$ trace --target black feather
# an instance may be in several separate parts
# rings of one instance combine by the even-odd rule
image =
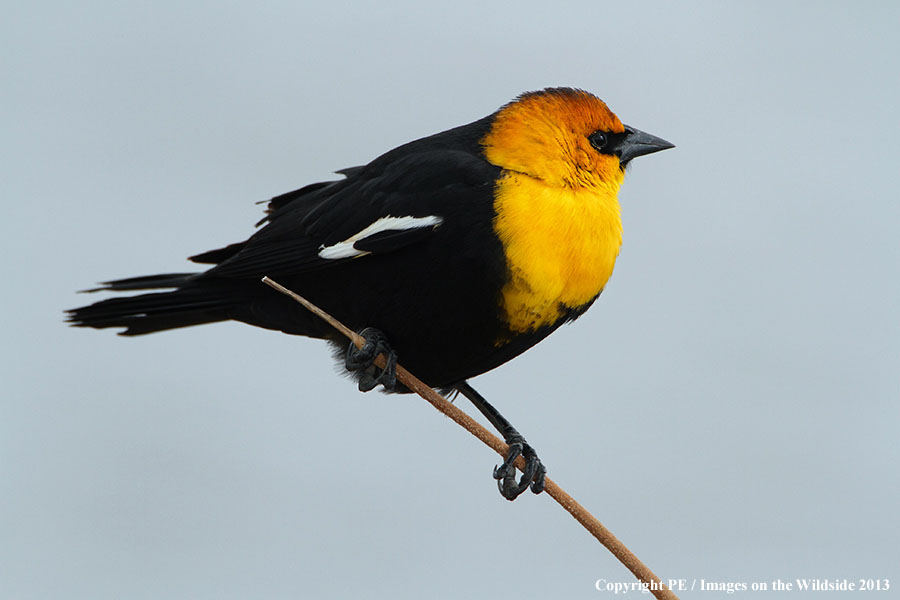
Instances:
[[[193,262],[216,264],[205,273],[163,275],[110,281],[101,290],[117,291],[175,287],[173,291],[106,300],[68,312],[69,322],[79,327],[123,327],[126,336],[230,319],[310,337],[335,337],[334,332],[303,308],[260,282],[266,274],[319,305],[352,328],[373,327],[384,331],[405,365],[434,387],[448,386],[504,363],[546,334],[497,347],[501,324],[497,314],[500,290],[507,276],[502,244],[493,232],[493,192],[501,170],[485,160],[480,143],[491,124],[491,117],[406,144],[362,166],[343,170],[344,179],[312,184],[269,200],[263,228],[244,241],[193,256]],[[440,217],[440,226],[376,234],[359,243],[368,254],[360,258],[324,259],[319,256],[320,248],[347,240],[382,217]]]

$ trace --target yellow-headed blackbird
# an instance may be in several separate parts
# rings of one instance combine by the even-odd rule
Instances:
[[[191,257],[192,262],[215,265],[204,272],[156,275],[105,282],[101,290],[124,291],[174,288],[168,291],[105,300],[69,312],[69,321],[77,326],[126,328],[120,334],[129,336],[230,319],[292,334],[326,339],[343,348],[347,342],[314,315],[260,281],[266,275],[301,294],[365,336],[367,343],[363,350],[348,349],[345,362],[365,392],[381,382],[388,390],[396,388],[392,366],[398,357],[409,370],[435,389],[457,390],[472,400],[510,444],[510,455],[494,473],[503,496],[513,499],[530,486],[535,493],[542,490],[545,470],[534,451],[516,430],[465,381],[505,363],[588,309],[607,284],[619,251],[622,231],[617,193],[630,159],[673,147],[670,143],[626,125],[597,97],[578,89],[554,88],[523,94],[486,118],[402,145],[364,165],[338,171],[344,179],[313,184],[271,199],[259,230],[247,240]],[[526,459],[527,471],[517,483],[512,462],[521,453]],[[379,371],[371,363],[380,351],[389,357],[388,368]]]

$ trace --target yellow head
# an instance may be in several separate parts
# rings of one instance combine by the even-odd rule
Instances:
[[[510,171],[521,173],[540,180],[548,185],[568,188],[605,187],[617,191],[624,177],[624,167],[632,157],[672,147],[669,143],[624,125],[602,100],[585,91],[569,88],[549,88],[541,91],[523,94],[496,112],[490,131],[482,140],[485,155],[491,163]]]

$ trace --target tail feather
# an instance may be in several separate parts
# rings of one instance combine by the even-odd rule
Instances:
[[[171,329],[226,320],[232,317],[230,308],[238,301],[237,290],[195,282],[196,274],[166,274],[105,282],[98,290],[125,291],[177,287],[175,291],[148,293],[130,297],[106,299],[87,306],[69,310],[67,321],[74,326],[99,328],[126,327],[119,335],[133,336]]]
[[[183,286],[196,277],[200,273],[169,273],[149,276],[134,277],[124,279],[101,282],[101,287],[85,290],[82,291],[86,293],[91,293],[99,291],[121,291],[155,289],[170,288],[178,288]]]

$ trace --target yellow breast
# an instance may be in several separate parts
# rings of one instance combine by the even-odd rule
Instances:
[[[617,194],[621,178],[606,185],[576,188],[551,186],[538,179],[519,173],[507,172],[498,182],[495,192],[495,231],[503,243],[510,277],[502,290],[502,310],[510,332],[524,333],[556,322],[564,316],[564,310],[584,306],[599,294],[611,276],[622,241],[622,229]]]

